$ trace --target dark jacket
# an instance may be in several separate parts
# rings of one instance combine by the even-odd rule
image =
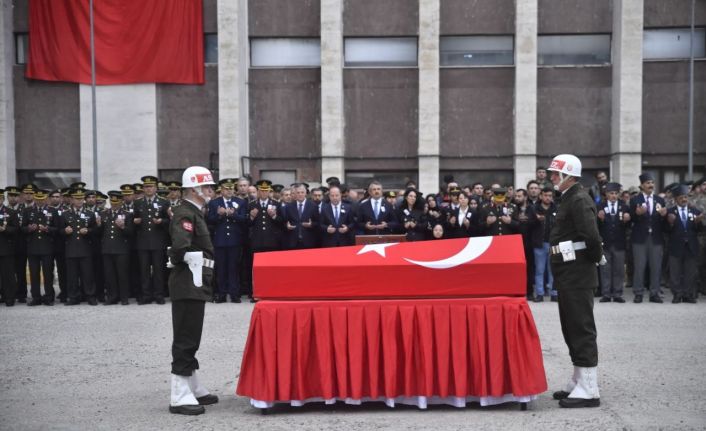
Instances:
[[[169,204],[168,200],[155,196],[151,206],[148,202],[147,196],[134,202],[134,219],[141,219],[141,224],[135,224],[136,236],[136,250],[159,250],[168,248],[169,238],[169,219],[168,212]],[[153,223],[153,219],[163,219],[160,224]]]
[[[552,202],[547,210],[544,208],[541,202],[536,203],[538,204],[528,207],[528,219],[530,240],[533,248],[542,248],[544,243],[549,241],[549,235],[556,221],[557,209],[556,205]],[[538,220],[538,215],[541,215],[545,217],[543,221]]]
[[[519,212],[516,205],[509,203],[504,203],[506,204],[496,206],[492,204],[488,204],[481,209],[479,213],[479,223],[482,234],[488,236],[498,236],[518,233],[520,224],[519,223],[518,216]],[[500,218],[503,215],[509,215],[512,221],[508,224],[503,223]],[[489,225],[487,223],[487,218],[492,215],[498,218],[493,224]]]
[[[399,223],[395,215],[393,207],[384,198],[380,198],[380,207],[378,217],[375,217],[371,199],[366,200],[359,205],[357,221],[359,227],[365,235],[387,235],[396,232],[399,227]],[[369,230],[364,227],[368,223],[375,225],[383,224],[381,222],[387,222],[387,228],[383,229]]]
[[[39,207],[35,205],[26,208],[24,213],[22,230],[25,235],[25,239],[27,243],[27,254],[34,256],[42,256],[53,255],[54,251],[54,238],[58,230],[60,224],[56,210],[48,206]],[[30,225],[36,225],[36,230],[30,231]],[[46,228],[46,231],[41,231],[40,226]]]
[[[131,238],[134,233],[133,215],[122,208],[116,211],[109,209],[104,211],[100,214],[102,221],[101,227],[98,229],[101,237],[101,250],[102,254],[110,255],[129,254],[131,250]],[[116,222],[120,217],[124,220],[124,224],[123,228],[117,227]]]
[[[209,301],[212,296],[213,268],[202,267],[202,278],[203,284],[200,288],[194,285],[192,272],[184,261],[185,252],[192,252],[201,251],[205,259],[213,259],[214,251],[205,217],[202,211],[192,203],[184,199],[181,204],[173,209],[173,217],[169,224],[169,231],[172,245],[168,252],[170,262],[174,265],[169,276],[169,287],[170,297],[172,301],[188,299],[205,301]]]
[[[14,256],[15,252],[15,245],[16,235],[19,230],[19,221],[15,212],[10,208],[0,205],[0,226],[4,226],[4,230],[0,232],[0,256]]]
[[[77,258],[90,257],[93,253],[91,240],[96,228],[96,221],[93,213],[83,209],[77,210],[72,209],[63,213],[60,222],[60,228],[64,234],[66,239],[65,246],[65,253],[67,258]],[[68,235],[65,231],[65,227],[71,227],[74,231]],[[84,235],[79,232],[81,228],[85,228],[89,231]]]
[[[258,208],[258,213],[255,219],[250,219],[250,244],[253,251],[268,250],[277,250],[281,248],[282,225],[283,223],[282,209],[278,201],[268,199],[265,206],[262,207],[259,200],[250,201],[248,209],[248,217],[252,209]],[[270,217],[266,210],[269,205],[276,209],[275,217]]]
[[[426,217],[422,209],[417,209],[409,210],[406,206],[404,207],[397,208],[396,213],[396,218],[399,224],[399,233],[405,233],[407,241],[417,241],[424,240],[426,235],[427,227]],[[412,228],[405,228],[404,224],[410,221],[415,221],[416,225]]]
[[[673,224],[667,223],[665,228],[669,234],[669,238],[667,244],[669,256],[681,258],[687,253],[697,257],[699,254],[699,244],[697,235],[703,228],[703,224],[694,220],[694,218],[701,214],[701,211],[692,206],[687,206],[687,214],[686,227],[683,223],[681,219],[680,209],[677,205],[668,209],[668,214],[674,214],[676,218]]]
[[[629,213],[630,209],[626,204],[619,200],[616,200],[617,208],[616,214],[610,214],[609,205],[607,201],[600,202],[598,206],[598,211],[604,210],[605,214],[604,220],[598,219],[599,230],[605,248],[613,247],[616,250],[625,250],[626,245],[627,229],[630,222],[623,222],[624,215]]]
[[[631,242],[635,244],[643,244],[649,239],[655,244],[663,245],[663,230],[666,217],[662,217],[657,210],[657,204],[661,207],[665,207],[665,203],[663,199],[653,194],[653,210],[651,215],[647,212],[638,216],[636,212],[637,207],[646,203],[644,195],[641,193],[631,199],[630,204],[630,213],[632,225],[631,238]]]
[[[242,246],[244,237],[247,232],[244,228],[247,226],[249,220],[248,211],[248,203],[241,199],[236,197],[231,198],[226,205],[224,196],[208,202],[207,223],[213,227],[213,243],[214,247],[235,247]],[[232,208],[236,211],[230,215],[218,215],[218,208]]]
[[[341,202],[338,222],[336,222],[334,214],[332,203],[324,203],[321,210],[319,228],[321,232],[321,243],[322,247],[326,247],[349,246],[354,244],[355,224],[355,219],[353,211],[350,204]],[[344,225],[348,227],[348,232],[341,234],[338,229]],[[327,233],[328,226],[336,227],[335,233]]]
[[[465,217],[469,222],[469,226],[466,227],[459,224],[459,218],[460,208],[450,209],[447,215],[447,222],[445,226],[446,238],[462,238],[480,235],[482,231],[480,224],[479,213],[471,211],[470,206],[465,216]]]
[[[286,205],[284,217],[285,219],[283,228],[286,233],[285,238],[286,241],[285,248],[291,249],[300,248],[312,248],[318,246],[319,213],[317,205],[308,199],[304,201],[302,213],[300,217],[298,207],[299,203],[295,200]],[[287,222],[291,225],[296,228],[290,231],[287,227]],[[301,225],[306,222],[311,222],[311,227],[306,227]]]

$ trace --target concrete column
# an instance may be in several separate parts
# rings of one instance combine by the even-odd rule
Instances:
[[[345,170],[344,161],[345,148],[344,131],[345,118],[344,113],[343,78],[343,0],[321,0],[320,11],[321,27],[320,31],[321,49],[321,151],[322,158],[321,167],[322,184],[327,177],[335,176],[344,181]]]
[[[12,76],[14,61],[14,45],[12,0],[2,0],[0,7],[0,188],[9,185],[14,185],[16,181],[16,163],[13,82]]]
[[[515,72],[514,123],[514,170],[515,186],[524,188],[529,180],[535,178],[537,145],[537,35],[538,23],[537,0],[516,0]]]
[[[643,63],[642,52],[644,17],[642,0],[615,0],[613,8],[613,76],[612,99],[611,158],[611,179],[626,186],[637,183],[642,169],[642,105],[643,83]]]
[[[440,99],[439,54],[440,20],[440,0],[419,0],[419,103],[418,107],[419,117],[418,165],[419,189],[425,194],[437,192],[439,188],[440,121]]]
[[[120,184],[138,182],[141,176],[158,174],[157,153],[157,133],[156,84],[115,85],[97,86],[96,92],[98,153],[98,184],[93,184],[93,138],[91,85],[83,85],[79,85],[80,108],[80,137],[81,179],[88,187],[105,191],[117,188]]]
[[[241,158],[249,156],[248,109],[248,90],[247,86],[248,70],[248,59],[247,0],[218,0],[217,10],[218,30],[218,68],[219,142],[219,178],[238,177],[249,171],[249,163],[241,163]]]

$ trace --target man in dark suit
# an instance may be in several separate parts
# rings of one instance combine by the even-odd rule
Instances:
[[[165,304],[163,291],[165,270],[165,255],[169,240],[168,231],[169,219],[168,214],[169,204],[167,200],[156,196],[157,177],[151,176],[145,176],[141,178],[144,197],[135,202],[134,217],[133,221],[136,227],[136,248],[138,252],[142,292],[142,299],[139,304],[149,304],[154,299],[157,304]]]
[[[98,305],[95,296],[95,290],[93,270],[93,252],[90,239],[96,228],[96,222],[94,214],[83,209],[85,195],[83,190],[79,189],[71,192],[72,200],[72,208],[62,214],[61,223],[61,228],[66,236],[66,250],[68,294],[66,305],[79,305],[81,296],[81,286],[86,294],[89,305]]]
[[[602,297],[600,302],[612,302],[624,303],[623,294],[623,287],[625,276],[625,263],[626,231],[630,221],[629,206],[618,199],[621,185],[617,183],[606,183],[605,192],[606,199],[598,204],[599,209],[597,214],[599,231],[603,241],[604,256],[607,264],[599,266],[601,281]]]
[[[120,300],[122,305],[128,305],[130,290],[130,258],[132,241],[131,240],[134,230],[133,215],[124,208],[122,191],[109,191],[110,208],[101,213],[101,235],[102,239],[101,244],[107,297],[104,305],[114,305]]]
[[[5,195],[4,196],[5,189],[0,189],[0,291],[6,306],[12,306],[15,304],[16,288],[17,283],[14,272],[15,268],[15,236],[19,228],[19,224],[17,216],[14,211],[4,205]]]
[[[663,252],[663,226],[667,211],[664,200],[654,194],[654,179],[648,172],[639,176],[642,192],[633,197],[630,204],[630,216],[632,223],[631,241],[634,264],[633,289],[635,295],[634,302],[639,304],[643,300],[645,268],[649,266],[650,273],[649,302],[662,303],[659,293]]]
[[[285,225],[287,230],[286,241],[286,249],[304,249],[317,247],[317,231],[319,224],[319,213],[318,206],[312,201],[307,198],[306,188],[304,184],[295,184],[292,190],[295,199],[285,207]]]
[[[61,302],[65,302],[67,295],[66,261],[65,254],[65,235],[57,229],[53,237],[53,257],[57,270],[60,292],[57,296]],[[62,215],[69,207],[62,205],[62,194],[69,191],[62,189],[55,189],[49,195],[49,200],[48,205],[53,211],[58,225]]]
[[[248,222],[248,205],[246,201],[234,196],[235,179],[224,179],[219,182],[221,189],[221,197],[211,200],[208,204],[207,222],[214,227],[213,243],[215,250],[215,264],[217,280],[216,289],[214,296],[216,304],[226,302],[226,296],[230,294],[231,302],[240,303],[240,290],[239,275],[242,253],[244,231],[243,226]]]
[[[359,205],[358,212],[358,223],[363,229],[364,234],[369,235],[387,235],[397,231],[399,224],[395,216],[393,207],[383,197],[382,186],[380,182],[376,181],[372,181],[368,188],[369,199]]]
[[[320,229],[322,233],[322,247],[333,247],[353,245],[354,241],[353,236],[355,224],[353,211],[350,204],[342,202],[341,197],[341,191],[339,186],[333,185],[329,190],[329,202],[322,205],[320,224]]]
[[[666,229],[669,233],[668,245],[670,286],[674,296],[672,303],[686,302],[691,303],[696,303],[696,288],[698,273],[699,244],[697,235],[703,228],[704,213],[692,206],[688,205],[688,186],[680,185],[675,192],[676,205],[668,210]]]
[[[31,300],[27,305],[34,306],[44,304],[53,306],[55,298],[53,284],[54,256],[54,236],[58,230],[58,216],[54,210],[46,204],[49,192],[43,190],[37,190],[34,195],[35,204],[25,209],[22,230],[25,234],[30,271],[31,291]],[[41,295],[40,282],[42,276],[44,281],[44,296]]]

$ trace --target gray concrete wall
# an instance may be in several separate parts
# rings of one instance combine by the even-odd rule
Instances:
[[[644,62],[642,134],[643,151],[645,155],[645,160],[651,163],[685,166],[687,162],[688,140],[688,112],[689,66],[688,62]],[[700,166],[706,164],[706,103],[706,61],[695,62],[694,111],[694,153],[699,154]],[[675,154],[679,157],[668,159],[656,159],[650,156]],[[695,163],[697,171],[699,165]]]
[[[611,131],[611,91],[612,71],[610,67],[591,67],[587,68],[542,68],[538,69],[537,154],[541,157],[548,157],[570,151],[583,159],[586,167],[596,166],[607,167],[610,153]],[[593,157],[599,158],[593,162],[587,160]]]
[[[29,32],[29,0],[12,0],[13,10],[12,9],[14,32]]]
[[[203,29],[204,33],[218,33],[217,22],[217,0],[203,0]]]
[[[483,156],[511,156],[513,152],[513,108],[514,68],[465,68],[463,69],[442,69],[440,73],[441,89],[440,99],[441,109],[441,155],[446,156],[454,156],[474,157]]]
[[[644,23],[645,27],[661,27],[690,26],[691,20],[691,0],[672,0],[668,1],[662,0],[644,0]],[[696,25],[706,25],[706,3],[702,0],[696,0]]]
[[[158,169],[183,169],[191,165],[199,165],[209,167],[210,153],[218,153],[218,66],[206,66],[205,71],[205,85],[179,85],[161,84],[157,85],[157,128],[158,150]]]
[[[549,33],[610,33],[612,29],[613,16],[612,11],[613,0],[538,0],[538,30],[540,34]]]
[[[13,66],[16,157],[17,169],[79,170],[80,166],[80,132],[79,89],[77,84],[28,80],[24,78],[24,66]]]
[[[317,157],[321,156],[320,101],[320,69],[250,69],[249,101],[250,125],[250,156],[254,158],[281,157],[287,158],[296,157]]]
[[[441,35],[490,34],[512,34],[515,30],[515,0],[441,0]]]
[[[344,4],[343,21],[344,36],[410,36],[418,34],[419,22],[419,0],[345,0]]]
[[[317,37],[320,32],[320,0],[248,0],[248,19],[249,35],[256,37],[284,36],[289,37]]]
[[[418,69],[348,69],[344,71],[345,135],[346,157],[416,157],[418,138],[418,103],[419,89]]]

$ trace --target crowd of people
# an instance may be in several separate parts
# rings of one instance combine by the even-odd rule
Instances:
[[[525,188],[479,183],[461,185],[448,175],[438,193],[423,194],[410,180],[401,191],[385,190],[382,183],[373,180],[366,190],[351,190],[336,177],[327,178],[326,185],[311,188],[305,183],[296,183],[286,187],[263,179],[253,184],[249,178],[226,178],[219,181],[215,196],[204,208],[215,251],[216,287],[213,302],[239,302],[246,294],[252,301],[252,255],[257,252],[354,245],[356,235],[404,234],[407,241],[522,234],[527,264],[527,299],[557,301],[550,263],[555,244],[549,244],[549,233],[555,223],[560,198],[547,179],[545,168],[538,168],[536,179],[528,182]],[[167,250],[170,245],[168,226],[175,207],[181,204],[181,182],[160,182],[155,176],[143,176],[140,183],[126,184],[106,194],[86,188],[85,183],[75,183],[66,189],[42,190],[31,184],[0,188],[0,290],[4,304],[53,305],[57,299],[69,306],[83,302],[127,305],[133,296],[138,304],[165,303],[168,275]],[[600,284],[597,294],[602,302],[622,302],[625,285],[633,287],[634,302],[642,302],[646,291],[650,302],[663,303],[663,283],[672,291],[672,302],[697,302],[698,290],[706,287],[704,212],[706,208],[706,177],[689,184],[671,184],[657,194],[654,179],[648,174],[640,175],[638,188],[608,182],[605,172],[599,172],[590,191],[597,207],[597,222],[603,241],[605,264],[598,267]],[[55,267],[58,280],[58,295],[54,286]]]

